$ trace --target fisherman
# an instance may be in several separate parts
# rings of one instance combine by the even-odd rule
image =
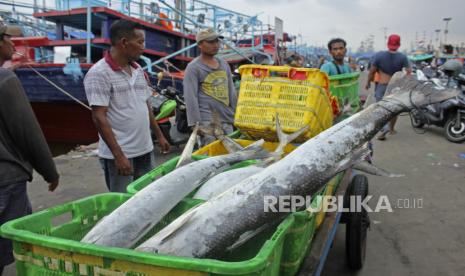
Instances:
[[[345,40],[340,38],[333,38],[328,43],[328,49],[333,59],[333,60],[322,65],[320,70],[327,73],[329,76],[341,74],[350,73],[351,69],[348,64],[345,63],[344,60],[347,51],[346,46],[347,45]]]
[[[206,125],[210,123],[212,118],[210,109],[215,109],[219,113],[224,133],[229,134],[233,132],[233,125],[234,117],[237,101],[237,96],[232,77],[231,69],[226,61],[216,56],[220,48],[220,42],[221,36],[211,29],[203,29],[197,33],[196,40],[201,53],[200,56],[191,61],[186,68],[183,83],[184,95],[187,111],[188,126],[194,126],[197,122],[201,125]],[[216,137],[200,132],[202,146],[208,144],[214,141]]]
[[[33,169],[37,171],[48,184],[49,191],[54,191],[59,183],[59,176],[49,148],[21,84],[16,75],[11,70],[0,68],[0,226],[6,222],[32,213],[31,204],[27,195],[27,182],[32,180]],[[3,25],[0,28],[0,67],[7,61],[11,59],[14,52],[14,47],[11,37],[21,35],[21,28]],[[0,237],[0,276],[5,266],[14,262],[12,247],[11,241]]]
[[[92,108],[92,117],[99,134],[99,140],[98,153],[102,167],[104,171],[106,184],[111,192],[125,192],[128,184],[153,169],[154,165],[153,142],[151,138],[150,125],[154,132],[163,152],[169,151],[170,146],[161,131],[151,111],[151,105],[149,101],[152,92],[149,87],[142,68],[136,61],[144,53],[145,35],[143,29],[136,23],[125,20],[117,20],[110,26],[110,34],[111,48],[100,61],[93,65],[85,77],[84,82],[86,96]]]
[[[366,86],[367,91],[370,87],[371,81],[373,81],[376,72],[379,72],[379,79],[375,89],[375,98],[377,102],[383,99],[385,93],[389,82],[392,76],[396,73],[405,69],[407,74],[411,74],[411,68],[407,57],[403,54],[397,51],[400,46],[400,36],[393,34],[389,36],[387,44],[388,50],[379,52],[373,57],[372,65],[370,69]],[[386,133],[395,134],[396,132],[394,127],[398,117],[394,117],[381,131],[380,135],[378,136],[378,140],[386,140]]]

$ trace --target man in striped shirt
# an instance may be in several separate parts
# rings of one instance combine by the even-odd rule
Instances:
[[[169,144],[163,135],[153,115],[149,101],[151,91],[141,67],[135,62],[143,54],[145,42],[145,32],[135,22],[120,20],[112,24],[110,31],[111,49],[105,56],[92,67],[86,75],[84,82],[86,94],[92,109],[93,120],[99,133],[99,145],[98,152],[102,166],[104,170],[106,183],[110,191],[117,192],[126,192],[127,185],[139,177],[153,169],[153,142],[151,138],[150,125],[152,128],[163,151],[169,151]]]

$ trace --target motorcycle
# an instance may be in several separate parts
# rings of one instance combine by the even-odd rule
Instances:
[[[461,94],[455,98],[449,99],[442,102],[430,105],[420,109],[415,109],[410,112],[411,123],[414,128],[421,128],[425,125],[435,125],[440,127],[444,127],[446,139],[457,144],[465,141],[465,95],[464,91],[465,83],[465,75],[461,74],[462,66],[460,63],[453,61],[447,61],[442,70],[438,70],[436,74],[439,78],[432,77],[428,78],[421,70],[417,70],[417,78],[421,81],[429,81],[435,84],[438,89],[451,88],[457,88],[461,90]],[[428,76],[432,76],[429,72]]]
[[[190,135],[190,128],[188,127],[187,120],[186,106],[181,93],[171,86],[162,89],[151,86],[155,91],[151,98],[152,111],[163,134],[171,145],[180,145],[186,143]]]

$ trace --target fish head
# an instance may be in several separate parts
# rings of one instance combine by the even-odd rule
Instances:
[[[456,97],[460,94],[460,90],[451,88],[445,89],[439,89],[432,83],[420,82],[413,77],[402,72],[397,72],[392,77],[387,87],[385,96],[382,100],[401,105],[405,111],[444,101]]]

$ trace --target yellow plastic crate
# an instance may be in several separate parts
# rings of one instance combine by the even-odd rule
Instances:
[[[235,117],[235,126],[240,129],[242,133],[254,140],[262,138],[268,141],[277,141],[275,125],[275,119],[278,114],[284,132],[294,132],[306,125],[310,125],[310,129],[299,138],[296,142],[306,141],[332,125],[333,121],[333,112],[328,92],[329,82],[327,75],[317,69],[295,68],[284,66],[244,65],[239,68],[241,75],[241,85]]]
[[[221,141],[217,140],[199,149],[192,154],[195,155],[201,155],[216,156],[226,154],[228,153]],[[274,151],[277,147],[278,143],[269,142],[265,142],[262,147],[270,152]],[[239,139],[234,139],[237,143],[244,147],[248,146],[255,142],[255,141]],[[297,147],[292,144],[287,144],[284,149],[284,154],[286,155],[292,151]]]

